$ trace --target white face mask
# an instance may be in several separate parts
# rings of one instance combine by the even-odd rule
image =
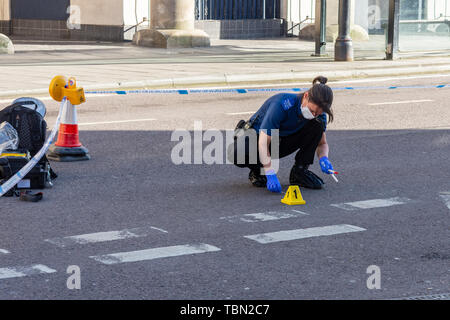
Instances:
[[[308,107],[301,106],[301,111],[304,118],[308,120],[311,120],[315,118],[314,115],[313,115]]]

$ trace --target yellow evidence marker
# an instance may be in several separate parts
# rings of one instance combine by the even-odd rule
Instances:
[[[295,185],[293,186],[289,186],[284,198],[280,201],[283,203],[289,205],[297,205],[306,204],[306,203],[302,196],[300,191],[299,186]]]

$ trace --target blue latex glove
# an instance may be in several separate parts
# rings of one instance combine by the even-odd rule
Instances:
[[[331,163],[328,158],[328,157],[325,156],[321,158],[320,157],[319,161],[322,172],[326,173],[327,174],[332,174],[328,171],[330,170],[332,170],[334,171],[333,167]]]
[[[274,170],[270,170],[266,172],[267,184],[267,189],[272,192],[277,193],[281,193],[282,188],[280,183]]]

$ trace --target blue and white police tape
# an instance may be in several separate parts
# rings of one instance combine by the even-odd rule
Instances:
[[[54,126],[50,134],[45,143],[39,152],[18,172],[2,185],[0,187],[0,197],[2,196],[19,183],[30,171],[42,158],[45,155],[53,141],[59,129],[59,125],[61,117],[62,111],[64,107],[67,102],[66,98],[64,98],[61,103],[59,113]]]
[[[246,93],[273,92],[283,92],[287,91],[300,92],[309,90],[309,88],[251,88],[231,89],[224,88],[222,89],[219,88],[215,89],[162,89],[126,90],[112,90],[90,91],[86,91],[86,94],[115,94],[119,95],[136,94],[179,94],[184,95],[198,93],[237,93],[241,94]],[[450,88],[450,85],[446,84],[440,84],[442,85],[412,86],[369,86],[351,87],[352,86],[345,87],[332,87],[333,90],[357,90],[394,89],[403,89],[446,88],[444,87]]]

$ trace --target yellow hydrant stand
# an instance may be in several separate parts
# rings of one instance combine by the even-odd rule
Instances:
[[[69,78],[68,80],[63,76],[60,75],[53,78],[49,87],[49,93],[52,98],[57,101],[62,101],[65,97],[64,105],[61,116],[61,121],[59,129],[58,138],[56,142],[50,146],[47,158],[54,161],[67,162],[89,160],[90,157],[88,149],[83,146],[79,140],[78,125],[76,108],[75,106],[86,102],[86,100],[83,88],[77,86],[75,78]]]
[[[51,97],[55,100],[60,102],[65,97],[70,101],[72,105],[78,105],[86,102],[85,96],[83,88],[77,88],[76,81],[73,77],[68,80],[63,76],[57,76],[52,79],[49,88],[49,92]]]

